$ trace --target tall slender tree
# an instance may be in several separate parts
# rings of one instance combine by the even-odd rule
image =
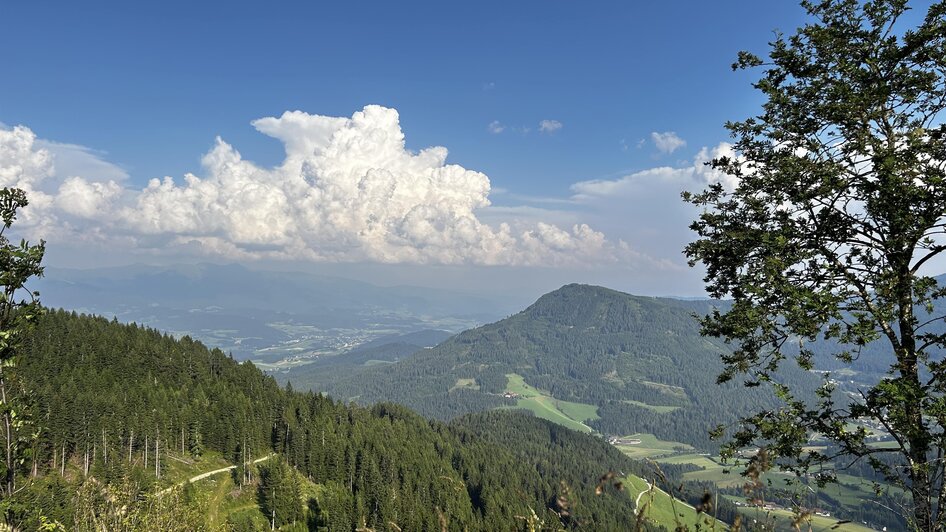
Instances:
[[[27,290],[26,283],[32,278],[42,276],[43,270],[41,264],[45,249],[44,241],[33,246],[23,239],[17,243],[11,242],[7,234],[16,219],[18,210],[29,205],[24,190],[13,188],[1,188],[0,193],[0,219],[3,225],[0,229],[0,414],[3,426],[4,452],[3,491],[6,496],[12,496],[15,490],[16,472],[28,444],[24,439],[29,440],[25,413],[14,400],[15,392],[11,385],[14,374],[18,350],[24,335],[42,310],[38,300],[38,292]]]
[[[728,450],[757,443],[767,448],[754,465],[769,463],[806,471],[818,464],[824,481],[838,469],[863,460],[912,495],[912,507],[906,510],[916,529],[946,530],[944,467],[946,440],[946,338],[942,300],[946,289],[924,272],[946,249],[946,2],[933,2],[914,28],[902,27],[909,9],[906,0],[807,0],[802,3],[812,20],[789,37],[776,35],[767,60],[743,51],[733,69],[764,67],[763,75],[754,85],[766,98],[760,115],[727,125],[735,140],[735,156],[715,159],[711,166],[729,177],[735,188],[716,183],[702,193],[683,196],[704,210],[691,227],[699,237],[685,249],[691,262],[706,265],[706,288],[712,296],[733,298],[732,308],[717,311],[703,319],[703,333],[732,341],[737,348],[724,358],[723,382],[744,374],[749,385],[771,384],[786,406],[747,417],[735,433]],[[836,392],[827,377],[816,397],[801,397],[779,382],[777,371],[785,357],[794,357],[802,368],[811,369],[820,361],[811,347],[815,340],[834,347],[835,364],[852,362],[867,343],[884,342],[889,354],[889,370],[884,379],[861,387],[857,399]],[[893,447],[870,446],[866,429],[850,427],[866,422],[881,425],[893,439]],[[805,446],[815,432],[835,444],[824,454]]]

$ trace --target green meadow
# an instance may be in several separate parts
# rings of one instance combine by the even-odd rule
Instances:
[[[513,373],[506,375],[507,379],[506,392],[520,395],[515,407],[533,412],[536,416],[581,432],[591,433],[594,431],[583,422],[599,418],[596,406],[588,404],[572,402],[557,399],[545,392],[537,389],[525,383],[521,375]]]

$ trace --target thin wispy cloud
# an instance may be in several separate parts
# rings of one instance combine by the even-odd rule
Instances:
[[[660,153],[671,154],[678,149],[686,146],[686,141],[681,138],[674,132],[670,131],[666,132],[651,132],[651,138]]]
[[[488,131],[493,134],[499,134],[503,132],[506,128],[500,121],[494,119],[487,127]]]
[[[661,183],[671,183],[678,189],[671,199],[680,203],[679,192],[685,190],[700,190],[710,183],[720,182],[729,190],[733,189],[737,184],[732,176],[711,168],[704,163],[722,157],[735,157],[735,153],[731,144],[723,142],[712,148],[703,148],[695,155],[691,164],[679,167],[665,166],[645,169],[622,176],[616,179],[597,179],[578,182],[571,186],[573,200],[582,202],[597,198],[632,197],[642,187],[655,186]]]
[[[563,128],[563,124],[559,120],[544,119],[539,122],[539,132],[549,134],[555,133]]]

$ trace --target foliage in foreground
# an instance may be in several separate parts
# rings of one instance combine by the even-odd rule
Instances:
[[[776,36],[767,61],[744,51],[733,68],[765,68],[755,86],[767,98],[760,115],[727,125],[735,139],[735,155],[714,160],[712,165],[732,186],[716,183],[701,194],[684,196],[704,210],[692,227],[700,237],[685,249],[692,262],[705,264],[707,289],[715,298],[732,297],[732,308],[715,312],[703,321],[704,334],[732,341],[738,348],[722,358],[726,365],[721,382],[744,375],[751,386],[770,382],[784,405],[745,418],[728,451],[759,444],[767,450],[749,463],[752,468],[780,467],[819,474],[822,481],[831,481],[836,471],[862,461],[912,494],[911,524],[921,530],[946,530],[943,450],[946,445],[946,334],[932,326],[944,323],[936,303],[946,295],[946,289],[922,272],[946,249],[946,124],[946,2],[933,2],[917,27],[906,29],[900,22],[907,10],[906,0],[828,0],[802,2],[813,20],[790,37]],[[819,339],[835,344],[837,361],[850,365],[867,343],[883,341],[891,355],[888,373],[875,385],[863,388],[857,398],[837,393],[829,374],[814,398],[776,381],[783,358],[792,357],[804,368],[814,368],[816,359],[810,345]],[[892,434],[897,446],[890,448],[871,445],[864,422]],[[836,444],[828,454],[807,446],[812,433],[819,433]]]

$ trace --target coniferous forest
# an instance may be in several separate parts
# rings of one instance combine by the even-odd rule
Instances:
[[[601,477],[609,473],[625,474],[644,469],[601,440],[515,413],[491,412],[461,418],[450,424],[427,420],[398,405],[382,404],[369,408],[343,404],[317,394],[285,390],[249,363],[238,364],[220,350],[211,350],[187,337],[177,340],[151,329],[63,311],[50,311],[40,319],[24,344],[15,386],[19,399],[27,403],[25,423],[32,427],[31,448],[17,470],[17,495],[3,501],[6,519],[28,530],[46,522],[59,522],[77,530],[153,528],[186,530],[201,528],[201,510],[187,511],[187,490],[172,489],[155,496],[168,485],[162,475],[171,461],[215,451],[239,466],[235,476],[259,484],[261,509],[269,515],[268,491],[285,506],[278,508],[276,526],[294,521],[315,530],[500,530],[526,528],[540,521],[553,528],[619,530],[636,521],[630,499],[612,484],[596,495]],[[321,486],[318,496],[302,501],[296,476]],[[274,452],[279,456],[257,467],[241,465]]]

